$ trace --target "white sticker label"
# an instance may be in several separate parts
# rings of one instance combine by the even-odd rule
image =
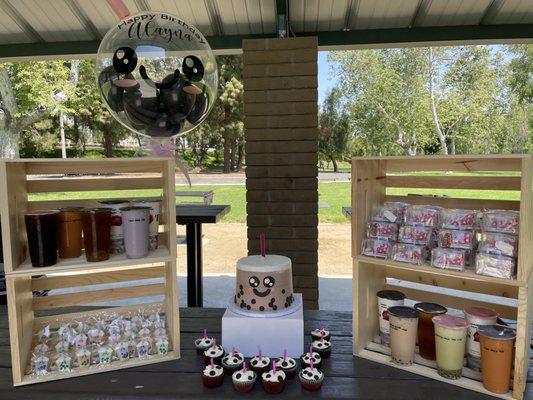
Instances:
[[[513,254],[514,250],[514,247],[511,245],[503,241],[499,240],[498,239],[495,243],[495,247],[499,250],[506,254]]]
[[[397,218],[391,211],[387,210],[385,210],[383,214],[390,222],[395,222]]]
[[[478,328],[478,326],[474,324],[470,324],[467,331],[467,353],[472,356],[477,357],[481,357],[480,346]]]

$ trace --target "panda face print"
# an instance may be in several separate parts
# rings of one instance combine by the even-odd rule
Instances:
[[[257,296],[262,298],[267,296],[270,294],[275,283],[275,279],[270,276],[266,276],[263,280],[262,285],[266,290],[259,290],[262,289],[260,279],[256,276],[251,276],[249,279],[249,283],[252,288],[253,293]]]

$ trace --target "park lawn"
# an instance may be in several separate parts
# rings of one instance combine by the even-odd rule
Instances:
[[[350,222],[342,215],[342,206],[350,206],[350,182],[336,182],[334,183],[319,183],[319,220],[323,223],[346,223]],[[244,185],[200,185],[190,188],[183,186],[178,186],[177,191],[203,191],[214,190],[214,204],[231,204],[231,212],[224,217],[224,221],[246,223],[246,197]],[[401,188],[392,188],[387,190],[387,194],[394,195],[418,194],[439,195],[446,195],[458,198],[480,198],[508,200],[519,200],[519,191],[508,191],[488,190],[484,191],[476,190],[419,189]],[[127,191],[104,191],[30,194],[30,200],[84,199],[89,198],[107,198],[136,197],[140,196],[153,197],[160,195],[160,190],[131,190]],[[199,201],[199,198],[178,197],[179,202]]]

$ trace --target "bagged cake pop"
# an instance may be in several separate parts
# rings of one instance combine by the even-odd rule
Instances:
[[[169,350],[169,342],[167,338],[168,337],[162,336],[158,338],[157,338],[155,342],[156,348],[158,355],[163,356],[167,355]]]
[[[70,345],[69,341],[65,340],[66,339],[61,339],[55,346],[56,352],[59,353],[67,353],[69,350]]]
[[[421,226],[406,225],[402,225],[399,229],[398,237],[398,241],[404,243],[422,245],[429,245],[433,238],[433,228],[429,227]]]
[[[394,261],[403,262],[417,265],[421,265],[426,258],[426,247],[419,245],[397,243],[392,246],[390,255],[390,259]]]
[[[49,358],[44,355],[34,355],[32,359],[33,369],[34,373],[39,376],[46,375],[49,373]]]
[[[398,229],[398,225],[394,223],[388,222],[383,222],[376,221],[367,223],[366,236],[369,238],[373,238],[391,240],[395,241],[397,239]]]
[[[456,229],[464,229],[471,230],[475,228],[475,216],[476,214],[474,210],[456,209],[442,209],[440,215],[440,222],[441,228]]]
[[[392,243],[387,240],[375,239],[369,238],[365,238],[367,239],[363,239],[362,248],[362,254],[366,256],[380,258],[386,258],[390,250]]]
[[[113,351],[110,346],[105,345],[98,347],[99,365],[103,366],[104,365],[110,364],[112,360]]]
[[[77,359],[79,369],[80,368],[88,368],[91,364],[91,352],[84,347],[77,349],[75,354]]]
[[[405,214],[405,225],[418,225],[432,227],[436,227],[438,224],[439,210],[440,208],[434,206],[416,205],[411,205],[406,209]]]
[[[513,234],[518,234],[519,228],[519,212],[511,210],[491,210],[483,212],[483,217],[482,226],[484,231],[497,232]]]
[[[88,334],[89,343],[98,345],[103,343],[105,334],[104,331],[96,327],[94,328],[89,329]]]
[[[139,341],[136,346],[138,357],[140,359],[146,358],[149,354],[151,346],[151,338],[144,336]]]
[[[75,336],[74,340],[74,344],[76,348],[76,349],[85,348],[87,344],[88,338],[86,334],[84,333],[79,333]]]
[[[115,344],[114,349],[118,359],[122,361],[122,360],[126,360],[130,358],[129,347],[129,342],[125,341],[121,341],[121,342]]]
[[[33,351],[33,354],[38,355],[45,355],[49,350],[49,346],[44,343],[39,343],[34,347]]]
[[[57,369],[60,373],[66,373],[71,371],[71,358],[68,354],[64,353],[59,355],[55,362]]]

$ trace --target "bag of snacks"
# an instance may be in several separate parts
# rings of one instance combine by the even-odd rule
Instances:
[[[440,207],[421,205],[412,205],[407,208],[405,212],[405,225],[418,225],[432,227],[436,227],[438,224]]]
[[[462,249],[458,249],[437,247],[432,250],[431,263],[433,267],[444,269],[448,269],[462,271],[464,270],[467,263],[467,259],[468,255],[466,250]]]
[[[488,254],[501,255],[505,256],[514,257],[517,255],[518,241],[518,237],[513,235],[501,233],[489,232],[482,232],[481,239],[479,248],[479,252]]]
[[[426,247],[422,245],[407,244],[401,243],[397,243],[392,246],[391,251],[390,259],[394,261],[403,262],[418,265],[422,264],[426,257]]]
[[[514,234],[518,234],[519,228],[519,212],[511,210],[490,210],[483,213],[482,220],[482,226],[484,231],[505,233]]]
[[[474,210],[458,209],[442,209],[440,213],[440,222],[441,228],[458,229],[466,229],[470,230],[475,228],[475,216],[476,214]]]
[[[366,256],[381,258],[386,258],[389,252],[391,244],[388,240],[365,238],[362,244],[362,254]]]
[[[444,248],[451,248],[468,249],[470,250],[474,248],[475,240],[475,232],[471,230],[442,229],[438,232],[438,246]]]
[[[500,255],[494,255],[482,253],[478,253],[476,257],[476,273],[478,274],[495,277],[510,279],[513,277],[515,270],[516,263],[513,258]]]
[[[433,230],[431,227],[419,226],[407,225],[403,225],[399,227],[398,237],[398,241],[404,243],[423,245],[428,245],[431,243],[433,235]]]
[[[387,239],[395,241],[397,239],[398,229],[398,225],[394,223],[377,221],[378,222],[369,222],[367,225],[366,236],[370,238]]]
[[[403,218],[405,210],[405,203],[395,202],[388,202],[383,205],[374,207],[373,212],[373,221],[379,221],[397,223],[401,222]]]

